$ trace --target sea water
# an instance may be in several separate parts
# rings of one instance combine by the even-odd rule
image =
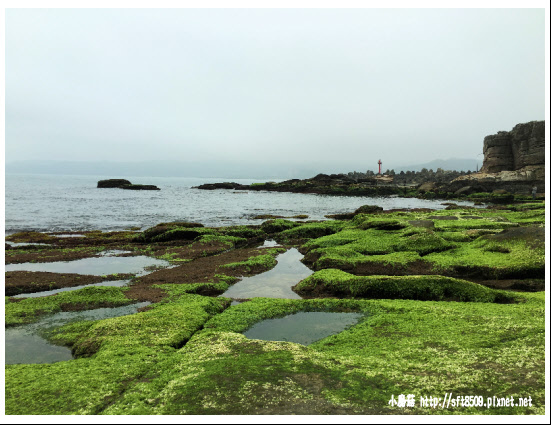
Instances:
[[[340,197],[325,195],[270,192],[263,191],[201,190],[191,188],[200,184],[227,181],[233,181],[243,184],[255,183],[260,180],[148,177],[123,177],[136,184],[151,184],[159,186],[160,191],[137,191],[118,189],[97,189],[97,180],[121,176],[81,176],[26,174],[5,174],[5,230],[7,234],[23,231],[57,232],[97,230],[109,231],[133,228],[145,229],[161,222],[182,221],[198,222],[208,226],[222,226],[244,224],[259,224],[263,221],[253,219],[255,215],[268,214],[287,216],[307,214],[311,220],[323,220],[325,215],[350,212],[365,204],[378,205],[385,209],[400,208],[424,208],[443,209],[442,201],[392,197]],[[457,203],[471,205],[467,202]]]

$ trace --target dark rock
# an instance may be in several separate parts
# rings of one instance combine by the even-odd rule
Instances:
[[[545,244],[545,229],[542,227],[516,227],[512,228],[506,229],[498,233],[489,235],[481,236],[485,239],[498,241],[517,240],[524,240],[534,248],[544,248]]]
[[[330,176],[326,174],[321,173],[310,179],[316,181],[320,181],[331,180],[331,178]]]
[[[201,223],[183,222],[172,222],[170,223],[161,223],[153,227],[146,230],[140,234],[136,236],[137,241],[147,242],[151,241],[156,237],[165,233],[171,230],[178,229],[199,228],[204,227]],[[174,235],[175,238],[178,235]]]
[[[448,206],[444,209],[447,210],[454,210],[458,209],[465,210],[471,210],[476,208],[473,206],[455,205],[457,206]]]
[[[325,215],[325,218],[333,219],[338,220],[349,220],[353,218],[357,214],[353,213],[346,213],[342,214],[333,214]]]
[[[224,182],[220,183],[214,183],[204,184],[194,187],[193,188],[205,190],[226,189],[249,189],[249,187],[244,185],[239,184],[234,182]]]
[[[387,230],[397,230],[405,228],[407,226],[399,220],[391,219],[387,220],[368,220],[360,224],[359,227],[364,230],[368,229]]]
[[[120,187],[120,188],[128,190],[160,190],[157,186],[153,185],[145,185],[135,184],[132,184],[128,185],[124,185]]]
[[[263,214],[259,215],[256,215],[250,218],[255,219],[261,219],[263,220],[268,219],[272,219],[285,218],[284,216],[268,214]]]
[[[108,179],[106,180],[102,180],[98,181],[97,186],[97,188],[119,188],[126,185],[131,185],[131,182],[127,180],[123,179]]]
[[[156,236],[151,239],[152,242],[164,242],[180,240],[192,241],[203,233],[197,230],[190,228],[182,229],[178,228],[176,229],[168,230],[166,232]]]
[[[125,179],[109,179],[103,180],[98,181],[97,188],[118,188],[130,190],[161,190],[157,186],[151,185],[147,185],[133,184],[129,181]]]
[[[518,290],[530,292],[537,292],[545,290],[545,280],[541,279],[530,279],[528,280],[516,280],[511,284],[510,289],[514,290]]]

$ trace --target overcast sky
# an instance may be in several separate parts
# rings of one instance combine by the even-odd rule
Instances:
[[[515,124],[545,118],[545,9],[7,9],[6,20],[6,162],[28,159],[137,161],[150,160],[209,160],[308,163],[331,162],[346,164],[370,163],[382,158],[383,164],[402,165],[449,158],[475,158],[482,153],[483,137],[501,130],[510,131]]]

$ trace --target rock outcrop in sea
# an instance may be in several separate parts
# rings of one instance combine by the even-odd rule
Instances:
[[[109,179],[105,180],[102,180],[98,181],[97,187],[100,188],[120,188],[126,185],[131,185],[131,182],[125,179]]]
[[[98,181],[97,188],[117,188],[131,190],[161,190],[157,186],[153,185],[149,185],[133,184],[129,181],[125,179],[107,179]]]

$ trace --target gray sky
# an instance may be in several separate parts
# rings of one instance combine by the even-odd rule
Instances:
[[[518,123],[545,119],[545,9],[7,9],[6,20],[6,162],[28,159],[137,161],[150,160],[209,160],[307,163],[332,162],[352,165],[374,162],[381,158],[384,164],[401,165],[450,158],[476,158],[482,151],[483,136],[511,128]]]

